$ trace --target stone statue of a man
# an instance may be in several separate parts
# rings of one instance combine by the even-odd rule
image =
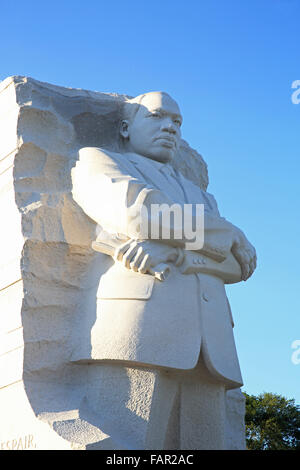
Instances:
[[[256,267],[256,252],[241,230],[220,216],[214,197],[188,180],[172,167],[172,159],[179,145],[182,117],[178,105],[168,94],[161,92],[150,92],[126,102],[120,129],[121,153],[115,153],[99,148],[84,148],[80,150],[77,164],[73,171],[73,197],[87,215],[98,224],[100,233],[94,244],[95,249],[111,255],[108,268],[101,278],[98,291],[96,319],[91,331],[91,344],[89,357],[78,357],[97,364],[97,390],[93,387],[87,397],[98,418],[98,426],[112,438],[115,448],[142,449],[226,449],[225,410],[225,394],[227,390],[241,387],[242,381],[233,335],[233,322],[224,284],[249,279]],[[182,238],[178,237],[173,219],[152,218],[151,207],[170,207],[174,204],[182,208],[204,204],[204,244],[195,249],[188,246],[183,223]],[[154,238],[150,229],[145,237],[145,224],[149,228],[154,223],[159,226]],[[147,216],[137,219],[143,223],[136,224],[137,216],[145,207]],[[196,223],[195,211],[191,210],[190,217]],[[163,236],[163,229],[168,229],[170,237]],[[160,271],[167,266],[167,277]]]

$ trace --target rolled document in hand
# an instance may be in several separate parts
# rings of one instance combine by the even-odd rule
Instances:
[[[170,268],[167,264],[163,263],[159,264],[153,268],[148,269],[147,273],[153,275],[157,279],[161,281],[164,281],[168,276],[170,272]],[[101,242],[97,240],[92,242],[92,248],[96,251],[106,254],[112,257],[114,257],[115,253],[115,247],[101,241]]]

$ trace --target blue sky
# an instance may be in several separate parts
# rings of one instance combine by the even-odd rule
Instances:
[[[300,366],[291,362],[291,343],[300,337],[299,238],[300,105],[291,103],[292,82],[300,78],[300,58],[299,39],[300,4],[298,0],[163,0],[127,0],[88,0],[84,2],[65,0],[46,2],[18,0],[1,4],[0,31],[0,80],[12,75],[25,75],[63,86],[136,95],[146,91],[163,90],[168,92],[178,101],[184,117],[183,137],[202,154],[208,164],[210,179],[209,191],[215,195],[222,215],[243,229],[258,251],[258,269],[249,281],[228,287],[228,292],[235,320],[235,335],[246,391],[255,394],[266,391],[282,394],[300,403]]]

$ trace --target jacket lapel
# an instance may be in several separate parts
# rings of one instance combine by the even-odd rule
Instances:
[[[174,194],[174,188],[165,176],[160,172],[159,165],[156,165],[156,162],[153,162],[145,157],[141,157],[135,154],[128,154],[128,158],[134,165],[139,172],[143,177],[143,179],[152,184],[156,188],[165,192],[172,195]]]
[[[134,154],[127,154],[127,157],[135,167],[138,172],[143,176],[143,179],[151,184],[156,188],[164,192],[171,197],[171,200],[183,202],[187,204],[204,204],[206,211],[211,212],[212,208],[209,199],[206,195],[206,193],[193,183],[187,179],[178,171],[174,170],[176,176],[175,180],[180,189],[176,191],[176,187],[163,174],[164,170],[163,163],[160,171],[160,165],[144,157]],[[184,195],[184,201],[180,196],[181,191]]]

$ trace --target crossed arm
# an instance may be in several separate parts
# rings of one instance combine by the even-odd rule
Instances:
[[[123,262],[125,266],[141,273],[146,272],[149,267],[153,267],[160,262],[176,262],[178,258],[178,248],[185,250],[186,239],[183,234],[181,238],[175,238],[175,229],[170,219],[170,239],[162,238],[151,240],[151,234],[148,230],[148,240],[144,240],[145,229],[135,222],[140,219],[148,226],[152,224],[150,208],[154,204],[166,204],[170,206],[174,203],[164,192],[153,187],[141,178],[126,158],[119,154],[110,153],[101,149],[85,148],[80,151],[78,164],[72,172],[73,186],[73,196],[76,202],[81,206],[85,213],[101,226],[107,232],[113,234],[121,234],[125,237],[126,241],[120,244],[116,251],[115,258]],[[225,260],[230,250],[242,268],[242,279],[246,280],[251,276],[256,266],[256,251],[246,238],[242,231],[220,216],[205,212],[204,219],[204,245],[200,252],[220,262]],[[141,207],[147,208],[147,220],[140,217]],[[162,230],[156,232],[161,234]]]

